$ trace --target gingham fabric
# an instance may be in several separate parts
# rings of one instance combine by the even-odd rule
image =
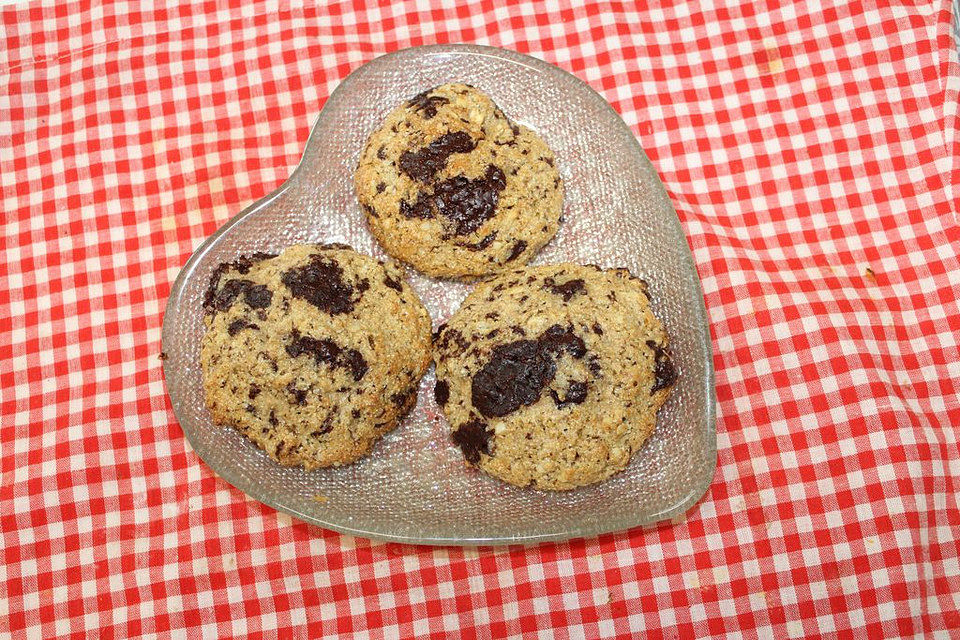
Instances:
[[[651,638],[960,637],[960,446],[960,329],[958,65],[952,42],[951,1],[823,4],[717,1],[649,9],[645,3],[483,4],[450,10],[420,2],[375,6],[362,3],[147,6],[135,3],[3,7],[0,55],[0,467],[0,637],[332,637],[647,637]],[[655,164],[679,214],[702,279],[714,343],[718,401],[718,466],[713,484],[699,504],[673,523],[568,543],[502,548],[432,548],[370,542],[305,525],[249,499],[215,476],[190,449],[169,405],[158,358],[163,308],[172,282],[194,248],[241,208],[279,186],[296,164],[313,121],[335,85],[364,61],[400,47],[455,40],[492,44],[544,58],[590,82],[624,117]]]

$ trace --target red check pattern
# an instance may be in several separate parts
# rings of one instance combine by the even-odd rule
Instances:
[[[236,10],[217,0],[191,6],[66,3],[2,8],[0,55],[0,531],[0,637],[238,636],[505,637],[960,637],[960,319],[958,94],[960,71],[952,44],[950,1],[837,4],[716,0],[655,8],[642,3],[483,4],[450,10],[426,3],[251,4]],[[189,448],[169,406],[158,358],[163,306],[175,276],[194,248],[233,214],[281,184],[296,164],[313,120],[336,83],[365,61],[396,48],[454,40],[487,43],[539,56],[585,79],[619,110],[657,166],[682,220],[701,276],[712,326],[719,402],[718,468],[713,486],[698,505],[676,523],[568,543],[497,549],[428,548],[375,543],[307,526],[252,501],[213,475]]]

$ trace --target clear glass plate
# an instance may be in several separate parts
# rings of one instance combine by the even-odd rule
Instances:
[[[699,279],[679,221],[660,179],[630,130],[609,105],[584,82],[554,66],[514,52],[482,46],[442,45],[403,50],[368,62],[343,81],[328,100],[313,129],[300,164],[285,184],[226,223],[194,253],[175,281],[166,310],[163,329],[164,370],[173,408],[193,449],[221,477],[255,499],[302,520],[352,535],[411,543],[456,545],[524,543],[595,535],[672,518],[688,509],[701,497],[712,480],[716,462],[715,399],[710,336]],[[513,488],[468,467],[449,439],[446,422],[432,398],[433,370],[422,381],[418,404],[405,421],[376,446],[370,456],[348,467],[310,472],[278,466],[232,428],[214,426],[204,405],[199,357],[202,332],[202,295],[214,266],[247,252],[278,251],[291,244],[316,241],[349,243],[361,252],[386,257],[368,231],[352,190],[352,174],[365,140],[393,107],[424,89],[449,81],[467,82],[490,94],[508,116],[537,130],[555,152],[557,165],[566,185],[565,220],[557,237],[536,257],[535,264],[565,261],[625,267],[648,281],[656,313],[665,321],[681,376],[672,397],[660,413],[656,431],[624,472],[597,486],[559,493]],[[454,313],[470,286],[431,279],[411,271],[410,279],[432,315],[435,327]]]

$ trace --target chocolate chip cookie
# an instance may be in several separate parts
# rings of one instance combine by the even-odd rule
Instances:
[[[206,333],[202,339],[201,358],[206,402],[215,423],[234,426],[279,463],[308,469],[349,463],[366,454],[380,436],[396,427],[400,419],[415,405],[419,383],[431,360],[431,319],[418,297],[405,281],[400,266],[359,254],[346,245],[297,245],[278,255],[257,253],[220,265],[213,274],[204,301]]]
[[[486,94],[465,84],[445,84],[421,93],[394,110],[368,140],[355,174],[355,189],[372,231],[387,253],[432,276],[469,278],[493,273],[526,264],[557,232],[562,211],[563,185],[555,165],[554,156],[543,140],[528,128],[511,122]]]
[[[435,335],[436,386],[435,397],[450,422],[453,440],[469,463],[509,483],[545,489],[562,490],[599,482],[622,470],[655,429],[656,413],[667,399],[678,375],[669,355],[667,333],[652,312],[645,283],[624,269],[603,270],[593,266],[558,264],[513,270],[477,286],[450,320]]]

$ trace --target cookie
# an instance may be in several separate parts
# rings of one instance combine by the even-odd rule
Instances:
[[[310,469],[349,463],[368,453],[378,438],[396,427],[399,421],[416,403],[419,381],[429,365],[431,349],[431,318],[396,263],[381,263],[344,245],[297,245],[277,255],[253,254],[219,266],[213,274],[204,301],[206,332],[202,340],[201,355],[205,400],[215,423],[234,426],[280,464]]]
[[[528,128],[511,122],[487,95],[465,84],[445,84],[421,93],[394,110],[368,140],[355,173],[355,189],[371,230],[387,253],[434,277],[472,278],[524,265],[557,233],[562,212],[563,184],[556,167],[554,155],[541,138]]]
[[[593,266],[558,264],[514,270],[478,285],[434,338],[437,380],[434,395],[449,421],[453,440],[469,463],[512,485],[561,490],[599,482],[624,469],[633,455],[654,432],[657,411],[667,399],[678,375],[669,355],[667,332],[651,310],[645,283],[624,269],[603,270]]]

